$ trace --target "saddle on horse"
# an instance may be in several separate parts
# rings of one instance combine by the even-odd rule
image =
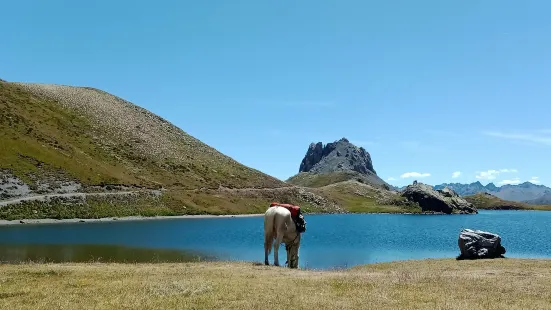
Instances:
[[[304,217],[299,206],[288,204],[283,204],[275,202],[272,202],[270,206],[271,207],[276,206],[283,207],[287,209],[291,212],[291,216],[295,224],[297,232],[302,233],[306,231],[306,222]]]

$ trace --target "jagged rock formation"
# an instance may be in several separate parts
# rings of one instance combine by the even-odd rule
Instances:
[[[460,233],[458,241],[458,245],[461,253],[456,259],[472,259],[495,258],[502,257],[506,253],[506,249],[501,244],[501,237],[496,234],[479,230],[463,229]]]
[[[310,145],[306,155],[300,165],[299,172],[326,173],[341,171],[355,171],[364,174],[376,174],[372,162],[370,154],[362,147],[357,147],[351,143],[345,137],[339,140],[323,146],[322,142],[314,143]]]
[[[305,156],[300,165],[299,173],[288,180],[289,183],[297,185],[312,187],[317,187],[350,180],[355,180],[362,183],[374,185],[388,189],[390,188],[388,184],[377,176],[376,172],[373,166],[370,154],[362,147],[358,147],[349,142],[345,137],[339,140],[328,144],[324,146],[322,142],[314,143],[310,144]]]
[[[408,185],[402,192],[402,196],[410,201],[418,203],[423,212],[432,212],[450,214],[474,214],[478,212],[474,205],[462,198],[452,190],[448,188],[445,188],[441,190],[434,190],[431,186],[421,183],[415,181],[412,185]]]

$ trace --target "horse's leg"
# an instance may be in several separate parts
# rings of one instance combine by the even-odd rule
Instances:
[[[277,216],[275,222],[276,238],[274,246],[274,264],[275,266],[279,266],[279,259],[278,254],[280,246],[283,241],[284,236],[286,231],[286,227],[284,219]]]
[[[286,262],[287,266],[290,262],[289,261],[291,256],[290,255],[290,246],[286,246],[287,261]]]
[[[274,222],[273,213],[270,217],[265,215],[264,220],[264,232],[265,238],[264,242],[265,258],[265,265],[269,265],[269,259],[268,257],[270,253],[274,237]]]
[[[269,256],[274,238],[272,232],[268,232],[265,236],[264,246],[265,252],[265,265],[269,265],[269,260],[268,256]]]
[[[274,245],[274,265],[276,266],[280,266],[279,261],[278,253],[281,243],[282,243],[283,235],[282,233],[278,232]]]
[[[265,239],[264,247],[265,249],[265,265],[269,265],[269,258],[268,258],[271,247],[272,246],[273,238],[272,236],[266,236]]]

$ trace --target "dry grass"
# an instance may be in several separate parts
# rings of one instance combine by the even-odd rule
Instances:
[[[310,190],[334,202],[349,212],[356,213],[421,213],[421,208],[416,204],[412,203],[408,203],[406,199],[400,196],[399,194],[366,184],[351,180],[333,184],[318,188],[316,188]]]
[[[339,172],[323,173],[318,173],[302,172],[289,178],[286,182],[295,185],[299,186],[317,188],[329,185],[352,180],[366,184],[380,184],[381,180],[376,176],[363,174],[353,171],[337,171]],[[382,183],[379,187],[386,188]]]
[[[156,115],[120,98],[92,88],[41,84],[9,83],[0,82],[0,142],[3,146],[0,150],[0,167],[11,171],[19,178],[28,180],[28,174],[46,171],[56,177],[62,170],[67,177],[89,185],[102,183],[138,184],[151,187],[161,185],[165,187],[176,186],[192,189],[204,187],[216,188],[220,185],[236,188],[263,187],[272,188],[285,186],[284,182],[241,164],[200,141]]]
[[[56,264],[4,265],[0,267],[0,309],[81,309],[85,308],[104,309],[474,309],[551,309],[551,295],[548,291],[551,281],[551,261],[510,259],[478,261],[459,261],[448,259],[388,263],[363,266],[344,271],[324,271],[292,270],[246,263],[128,264]]]

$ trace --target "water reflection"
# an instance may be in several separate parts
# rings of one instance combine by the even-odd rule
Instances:
[[[178,250],[137,248],[115,245],[70,245],[26,244],[21,245],[5,244],[0,244],[0,263],[7,263],[38,262],[40,263],[85,262],[103,262],[126,263],[151,263],[174,262],[187,262],[210,261],[216,260],[216,258],[199,252]]]

